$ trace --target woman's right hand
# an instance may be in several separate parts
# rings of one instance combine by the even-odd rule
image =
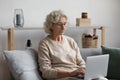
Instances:
[[[81,77],[83,77],[85,73],[85,68],[80,68],[70,73],[70,76],[76,76],[81,75]]]

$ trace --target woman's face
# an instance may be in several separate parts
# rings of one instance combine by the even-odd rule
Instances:
[[[64,34],[64,33],[66,29],[66,21],[67,23],[66,17],[62,17],[58,23],[54,23],[51,29],[52,29],[52,34],[55,35],[60,35]]]

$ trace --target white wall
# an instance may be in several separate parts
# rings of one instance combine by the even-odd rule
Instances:
[[[107,27],[106,34],[106,44],[107,46],[111,46],[120,47],[120,45],[117,43],[120,43],[120,39],[118,34],[120,34],[119,30],[120,22],[120,8],[119,10],[120,4],[120,0],[0,0],[0,27],[6,27],[13,26],[13,23],[14,9],[18,8],[22,8],[24,12],[24,16],[25,22],[24,27],[43,27],[43,23],[47,14],[53,10],[60,9],[64,11],[68,16],[69,18],[68,23],[69,21],[70,25],[76,25],[76,18],[81,17],[81,12],[85,12],[84,11],[88,12],[88,17],[91,18],[92,25],[103,25]]]

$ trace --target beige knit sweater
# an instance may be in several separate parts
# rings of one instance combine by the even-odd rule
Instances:
[[[38,60],[40,68],[40,70],[42,73],[42,75],[43,77],[48,79],[49,80],[55,78],[57,78],[57,72],[56,72],[57,70],[66,71],[70,72],[77,69],[81,67],[85,67],[85,63],[80,54],[80,52],[78,47],[75,41],[71,38],[67,36],[63,35],[62,36],[62,42],[60,43],[57,42],[48,37],[48,36],[41,41],[40,41],[38,49]]]

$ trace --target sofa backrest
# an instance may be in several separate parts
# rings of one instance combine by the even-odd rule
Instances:
[[[101,48],[80,48],[80,52],[83,59],[86,61],[87,56],[88,56],[101,55],[102,53],[102,52]]]

